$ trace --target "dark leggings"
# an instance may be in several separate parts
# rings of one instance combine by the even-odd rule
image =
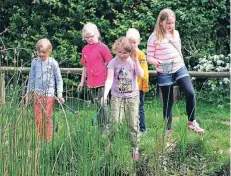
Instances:
[[[107,124],[108,124],[109,120],[108,108],[107,104],[101,105],[101,98],[103,97],[104,91],[104,87],[99,87],[95,88],[89,88],[90,97],[91,101],[97,108],[97,113],[96,111],[97,117],[97,122],[100,129],[102,132],[105,129]]]
[[[188,120],[191,121],[195,120],[195,109],[196,105],[195,94],[194,89],[189,76],[181,78],[180,79],[176,81],[180,89],[182,90],[186,97],[186,111],[188,116]],[[173,97],[173,85],[169,85],[171,86],[160,86],[163,98],[163,116],[165,120],[167,116],[167,128],[168,130],[171,129],[172,119],[172,115]]]

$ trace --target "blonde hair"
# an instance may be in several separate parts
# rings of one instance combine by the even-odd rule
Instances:
[[[140,34],[138,30],[134,28],[129,28],[127,32],[126,33],[126,37],[128,37],[130,39],[140,40]]]
[[[132,42],[130,42],[128,37],[122,36],[124,37],[121,37],[114,42],[112,49],[116,51],[117,51],[119,47],[120,48],[125,49],[123,50],[132,54],[130,55],[132,58],[136,58],[137,54],[136,49],[131,43]]]
[[[50,41],[46,38],[44,38],[39,40],[38,40],[36,44],[36,50],[39,51],[42,49],[46,49],[44,50],[51,52],[52,50],[52,45]]]
[[[160,23],[167,19],[167,21],[169,17],[173,17],[176,18],[176,16],[174,12],[170,9],[166,8],[166,9],[161,10],[157,19],[154,31],[155,34],[159,43],[160,43],[164,40],[165,34],[165,32],[163,28]],[[174,36],[174,28],[172,32],[173,38]]]
[[[97,27],[94,23],[89,22],[85,24],[82,30],[82,39],[85,40],[85,34],[88,33],[94,33],[94,35],[96,35],[98,39],[100,37],[100,33]]]

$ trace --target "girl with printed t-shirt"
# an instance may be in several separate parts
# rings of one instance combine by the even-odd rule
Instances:
[[[139,143],[139,114],[138,116],[139,110],[139,89],[137,80],[137,76],[143,78],[144,72],[139,62],[137,55],[136,48],[132,44],[127,37],[122,37],[114,42],[113,49],[117,52],[115,57],[110,62],[108,66],[108,72],[107,79],[105,83],[105,89],[104,96],[102,99],[102,104],[106,103],[107,98],[110,88],[112,93],[111,102],[111,114],[110,123],[108,128],[109,140],[109,145],[106,149],[107,152],[110,148],[113,140],[115,130],[117,131],[121,122],[120,115],[121,106],[124,107],[124,112],[132,140],[133,152],[133,160],[138,160],[140,157],[138,145]]]

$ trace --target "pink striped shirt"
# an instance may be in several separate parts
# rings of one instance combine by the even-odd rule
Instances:
[[[158,44],[156,35],[153,32],[150,36],[147,43],[147,58],[151,60],[151,59],[155,59],[156,61],[160,63],[173,62],[172,74],[173,73],[174,73],[178,70],[184,66],[185,66],[184,61],[179,52],[178,51],[179,50],[181,53],[181,44],[180,37],[178,31],[175,30],[174,32],[175,36],[174,39],[170,34],[166,34],[165,38],[162,42],[161,44]],[[163,69],[160,65],[156,68],[157,72],[163,73]],[[177,51],[176,47],[179,49]]]

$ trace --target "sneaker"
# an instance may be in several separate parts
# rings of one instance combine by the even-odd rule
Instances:
[[[189,121],[188,123],[188,127],[190,130],[194,130],[196,133],[201,134],[199,133],[204,133],[205,132],[203,128],[202,129],[196,121],[195,119],[193,122]]]
[[[133,149],[133,160],[136,161],[140,159],[140,155],[139,150]]]
[[[172,130],[166,130],[165,135],[165,137],[170,137],[172,134]]]

